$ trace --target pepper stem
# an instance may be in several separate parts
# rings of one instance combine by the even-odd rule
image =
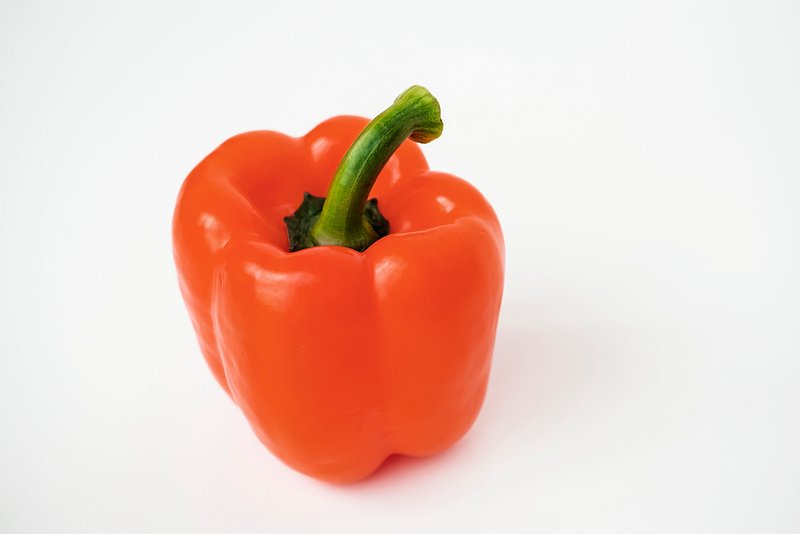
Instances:
[[[400,95],[391,106],[372,120],[358,136],[341,161],[331,182],[320,216],[310,230],[310,237],[315,245],[339,245],[362,251],[379,238],[373,227],[364,216],[367,199],[377,177],[389,159],[406,138],[410,138],[417,143],[427,143],[439,137],[443,128],[438,101],[428,90],[420,86],[412,86]]]

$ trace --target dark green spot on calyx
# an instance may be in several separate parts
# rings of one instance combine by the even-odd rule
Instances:
[[[284,218],[287,230],[290,252],[294,252],[319,245],[312,240],[311,229],[318,219],[322,211],[326,197],[318,197],[304,192],[303,201],[293,215]],[[380,213],[377,198],[372,198],[365,203],[364,218],[380,238],[390,234],[390,222]],[[356,250],[363,251],[368,247]]]

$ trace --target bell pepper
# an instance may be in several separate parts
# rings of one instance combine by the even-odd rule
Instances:
[[[282,461],[302,473],[330,482],[347,483],[367,477],[392,453],[421,457],[442,451],[461,437],[474,422],[485,395],[503,287],[504,247],[500,225],[490,205],[474,187],[455,176],[430,170],[418,145],[436,139],[442,132],[439,103],[426,89],[414,85],[372,121],[354,116],[333,117],[298,139],[272,131],[253,131],[229,138],[193,169],[180,189],[173,220],[173,246],[180,287],[203,353],[216,379],[242,411],[259,439]]]

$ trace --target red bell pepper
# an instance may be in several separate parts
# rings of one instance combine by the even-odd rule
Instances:
[[[269,131],[248,132],[231,138],[205,158],[187,177],[179,194],[174,217],[174,253],[181,289],[204,355],[217,380],[240,407],[260,440],[285,463],[308,475],[332,482],[350,482],[370,475],[390,454],[431,455],[448,447],[467,431],[479,411],[486,389],[503,285],[503,240],[497,217],[483,196],[467,182],[445,173],[430,171],[418,145],[436,139],[443,129],[437,100],[426,90],[414,85],[373,121],[345,116],[330,118],[299,139]]]

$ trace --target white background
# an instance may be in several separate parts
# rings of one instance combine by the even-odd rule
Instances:
[[[0,532],[19,532],[636,532],[800,532],[800,215],[800,4],[793,2],[567,2],[450,4],[404,0],[376,8],[377,2],[281,3],[80,3],[2,2],[0,14]],[[170,219],[178,188],[189,170],[224,139],[242,131],[268,128],[300,136],[324,118],[339,114],[375,115],[413,82],[425,85],[442,101],[445,135],[424,148],[432,167],[467,178],[485,194],[501,217],[507,244],[507,280],[488,397],[473,430],[448,452],[426,460],[395,459],[364,483],[346,487],[327,486],[287,469],[266,451],[205,368],[177,287],[171,252]]]

